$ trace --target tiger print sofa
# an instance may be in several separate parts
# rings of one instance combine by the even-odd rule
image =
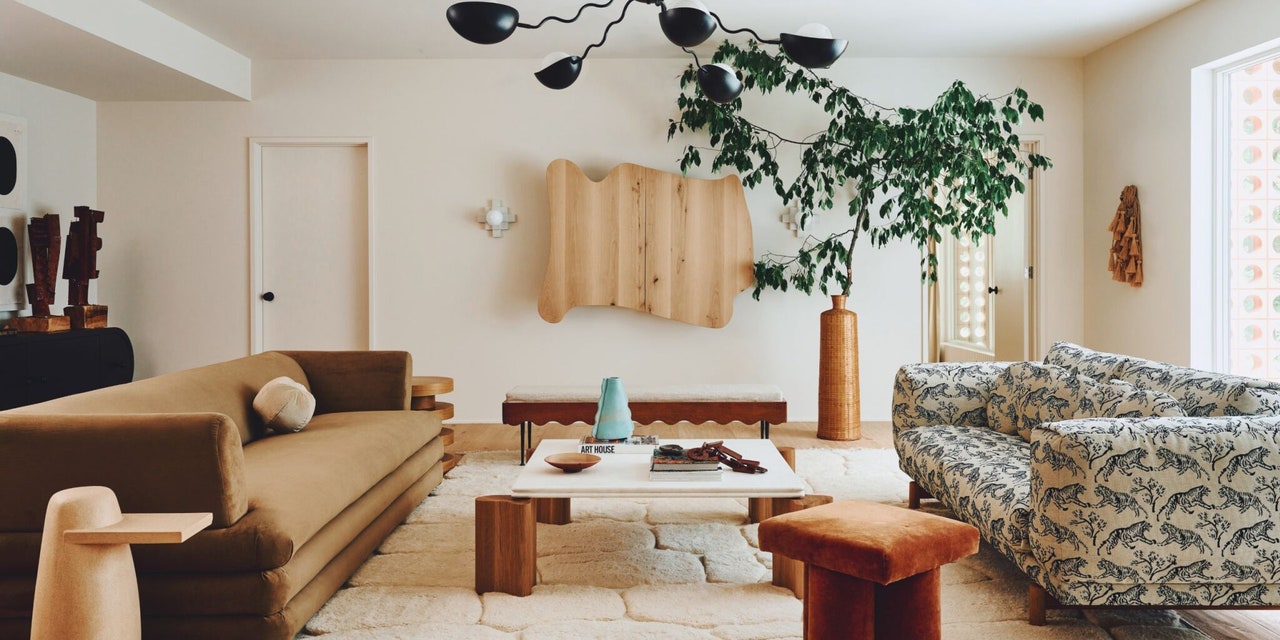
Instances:
[[[893,432],[901,467],[912,479],[912,507],[921,496],[936,498],[962,519],[979,528],[984,540],[1018,565],[1031,579],[1030,622],[1043,625],[1046,606],[1280,607],[1280,417],[1280,384],[1207,372],[1057,342],[1043,363],[947,363],[906,365],[899,370],[894,387]]]

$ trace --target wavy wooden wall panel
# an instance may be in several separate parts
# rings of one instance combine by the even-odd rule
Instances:
[[[616,166],[602,182],[593,182],[572,162],[557,159],[548,168],[547,178],[551,208],[551,248],[539,306],[540,315],[549,322],[558,322],[574,306],[618,306],[701,326],[716,328],[727,325],[732,316],[734,296],[753,284],[751,223],[742,186],[736,175],[717,180],[697,180],[632,164]]]

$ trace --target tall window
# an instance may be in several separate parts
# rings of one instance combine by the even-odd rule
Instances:
[[[1280,55],[1229,73],[1226,84],[1228,95],[1227,112],[1229,131],[1229,160],[1227,168],[1230,217],[1228,348],[1231,373],[1280,381]]]

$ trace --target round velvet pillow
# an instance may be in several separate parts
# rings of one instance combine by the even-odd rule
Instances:
[[[313,416],[316,405],[315,398],[305,386],[287,377],[282,376],[267,382],[257,394],[252,404],[253,408],[263,420],[267,428],[278,433],[289,433],[301,431]]]

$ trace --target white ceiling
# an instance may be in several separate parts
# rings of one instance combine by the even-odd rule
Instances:
[[[703,0],[730,27],[751,27],[767,38],[809,22],[825,22],[837,36],[850,39],[850,56],[1004,56],[1079,57],[1199,1],[1195,0]],[[605,24],[617,16],[625,0],[617,0],[607,9],[588,9],[582,20],[571,25],[551,23],[539,30],[518,30],[507,42],[489,46],[471,44],[453,33],[444,17],[449,1],[431,0],[143,0],[149,4],[252,59],[532,58],[557,50],[577,53],[599,38]],[[681,56],[680,50],[666,42],[658,27],[655,6],[635,3],[626,21],[614,29],[606,46],[591,55],[624,58]],[[535,22],[548,15],[571,15],[583,3],[577,0],[504,0],[521,11],[521,22]]]

